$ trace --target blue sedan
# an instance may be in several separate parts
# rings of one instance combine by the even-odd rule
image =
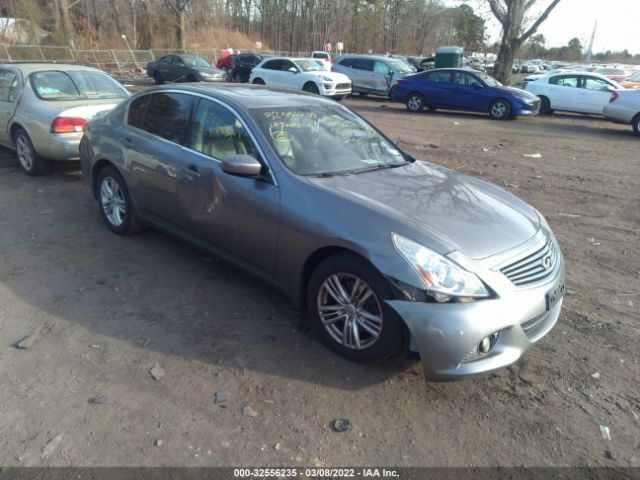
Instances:
[[[488,113],[491,118],[505,120],[521,115],[535,115],[539,112],[540,101],[538,97],[524,90],[504,86],[491,77],[483,73],[464,69],[435,69],[428,71],[404,77],[394,89],[393,99],[406,104],[408,110],[412,112],[421,112],[425,107],[430,110],[441,109],[470,111]]]

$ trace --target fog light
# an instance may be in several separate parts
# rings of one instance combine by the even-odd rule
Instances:
[[[478,346],[478,352],[481,354],[485,354],[489,353],[494,346],[497,340],[498,334],[497,332],[483,339],[482,339]]]

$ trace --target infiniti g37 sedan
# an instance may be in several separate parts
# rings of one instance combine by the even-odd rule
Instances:
[[[147,224],[205,248],[265,280],[285,293],[297,308],[306,308],[318,330],[332,349],[354,361],[377,361],[403,350],[419,353],[427,380],[450,380],[482,374],[509,365],[552,329],[559,316],[564,290],[564,262],[555,237],[541,214],[520,199],[486,182],[410,157],[354,112],[336,102],[313,95],[253,86],[157,86],[137,94],[109,113],[91,120],[80,148],[83,173],[92,188],[107,227],[118,235],[130,234]]]

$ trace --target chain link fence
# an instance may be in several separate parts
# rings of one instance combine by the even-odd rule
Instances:
[[[87,64],[115,74],[123,75],[140,76],[146,75],[146,64],[170,53],[179,53],[196,55],[215,65],[225,49],[218,48],[204,49],[190,49],[186,50],[174,49],[130,50],[109,49],[93,50],[73,49],[69,47],[59,46],[31,45],[18,45],[0,44],[0,63],[23,61],[64,62],[71,62]],[[283,56],[304,57],[308,56],[308,52],[293,52],[260,50],[261,53],[265,53]],[[242,50],[242,52],[249,52],[254,50]]]

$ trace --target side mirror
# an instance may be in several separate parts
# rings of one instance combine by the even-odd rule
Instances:
[[[262,170],[262,165],[257,159],[250,155],[241,154],[239,155],[234,155],[226,157],[222,159],[221,167],[224,172],[233,175],[247,177],[259,176]]]
[[[474,82],[471,84],[474,88],[479,89],[483,88],[483,84],[479,82]]]
[[[296,74],[298,73],[298,69],[294,67],[290,67],[288,70],[288,71]]]

